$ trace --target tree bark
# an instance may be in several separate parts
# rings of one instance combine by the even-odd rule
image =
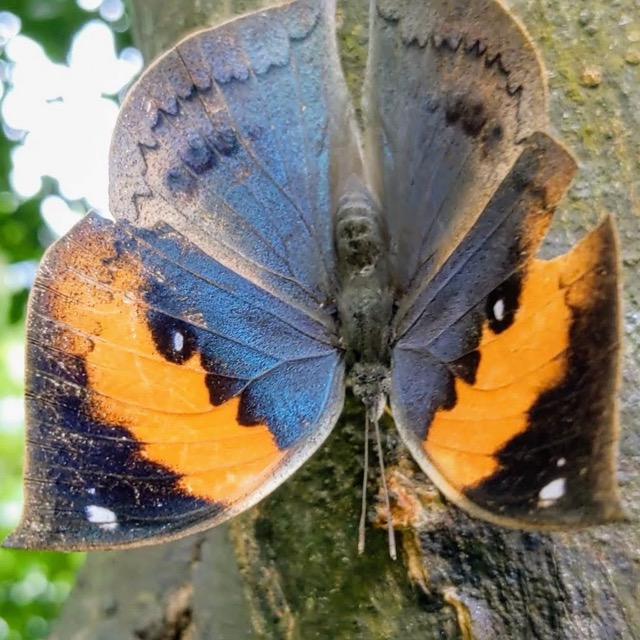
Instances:
[[[349,638],[576,639],[640,639],[640,291],[637,277],[640,260],[640,18],[636,0],[577,2],[570,0],[512,0],[510,4],[540,47],[549,72],[552,128],[578,157],[581,171],[559,210],[545,252],[564,250],[605,212],[613,212],[619,228],[624,274],[624,357],[621,396],[620,480],[630,523],[558,534],[536,534],[505,530],[474,520],[441,500],[401,446],[392,428],[387,429],[386,445],[393,491],[406,524],[398,536],[402,552],[398,561],[389,560],[384,530],[369,529],[365,555],[356,554],[364,417],[352,402],[324,448],[291,479],[254,509],[226,525],[172,544],[140,550],[90,554],[52,637],[62,639],[200,640]],[[135,38],[148,60],[193,29],[215,23],[223,14],[255,7],[253,1],[187,0],[174,4],[161,0],[132,0]],[[348,81],[357,91],[366,54],[366,0],[351,0],[342,7],[341,45]]]

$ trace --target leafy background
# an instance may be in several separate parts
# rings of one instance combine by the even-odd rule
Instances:
[[[29,285],[38,259],[47,245],[55,239],[55,234],[43,219],[41,212],[42,203],[48,196],[60,194],[60,186],[55,179],[43,175],[40,191],[32,197],[24,198],[12,187],[11,174],[13,165],[12,154],[25,142],[28,132],[12,129],[2,120],[1,109],[11,88],[14,65],[5,52],[10,36],[6,25],[19,17],[20,33],[38,42],[50,60],[63,65],[67,63],[74,36],[90,21],[102,21],[114,31],[117,52],[129,46],[128,17],[120,0],[4,0],[0,6],[0,136],[0,538],[4,538],[17,521],[21,499],[21,474],[23,441],[22,372],[25,308]],[[0,640],[38,639],[47,636],[50,624],[68,594],[77,570],[84,560],[84,554],[42,553],[0,549]],[[89,203],[82,199],[68,202],[71,209],[80,212],[87,211]],[[59,149],[63,163],[68,149]]]

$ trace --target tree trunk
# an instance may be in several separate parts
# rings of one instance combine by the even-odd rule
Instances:
[[[299,639],[419,638],[508,639],[640,638],[640,319],[640,293],[637,276],[640,259],[640,18],[637,1],[512,0],[510,4],[540,47],[550,73],[551,115],[555,132],[580,159],[580,172],[560,209],[545,251],[564,249],[605,212],[613,212],[619,228],[624,271],[625,341],[623,366],[620,473],[623,495],[631,523],[566,533],[538,534],[509,531],[474,520],[442,501],[399,444],[392,428],[387,431],[387,446],[391,480],[406,526],[397,536],[402,550],[398,562],[390,561],[384,530],[369,529],[365,555],[356,554],[364,416],[352,402],[324,448],[291,479],[254,509],[225,526],[170,544],[139,550],[90,554],[52,637],[60,639],[235,640],[253,637]],[[224,13],[253,8],[258,2],[223,0],[132,0],[135,39],[149,60],[191,30],[217,22]],[[366,54],[366,0],[350,0],[344,5],[341,43],[348,81],[357,88]]]

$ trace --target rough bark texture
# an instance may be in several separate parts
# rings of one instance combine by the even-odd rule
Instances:
[[[508,531],[478,522],[440,501],[423,476],[402,451],[391,428],[387,440],[395,493],[401,500],[407,528],[398,534],[403,554],[397,563],[389,560],[384,531],[370,529],[365,556],[356,555],[363,416],[353,404],[322,451],[291,480],[252,511],[228,526],[172,544],[136,551],[91,554],[53,636],[62,640],[79,638],[226,640],[254,637],[298,639],[327,638],[452,638],[640,639],[640,290],[638,286],[640,202],[640,18],[636,0],[578,3],[568,0],[512,0],[511,5],[540,47],[550,73],[552,123],[556,133],[578,156],[582,170],[562,204],[546,252],[565,248],[606,211],[614,213],[619,227],[624,271],[625,335],[622,390],[620,478],[630,523],[579,532],[545,535]],[[192,29],[216,22],[224,11],[246,10],[256,2],[133,0],[136,39],[149,59]],[[348,78],[355,87],[366,50],[366,0],[350,1],[344,11],[342,44]]]

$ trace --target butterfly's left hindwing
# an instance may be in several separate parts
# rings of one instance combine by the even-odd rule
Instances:
[[[546,89],[535,46],[499,0],[376,0],[371,2],[371,30],[365,89],[363,98],[367,125],[365,136],[368,165],[372,185],[379,197],[388,228],[392,277],[396,288],[402,295],[422,280],[433,277],[485,207],[519,155],[519,142],[547,126]],[[403,307],[410,299],[399,300]]]
[[[298,312],[193,248],[176,232],[150,234],[89,215],[47,254],[39,273],[30,302],[27,360],[27,411],[26,506],[22,524],[6,543],[11,546],[76,549],[131,545],[167,539],[214,524],[255,503],[295,470],[325,438],[341,410],[344,381],[339,357],[324,326]]]

